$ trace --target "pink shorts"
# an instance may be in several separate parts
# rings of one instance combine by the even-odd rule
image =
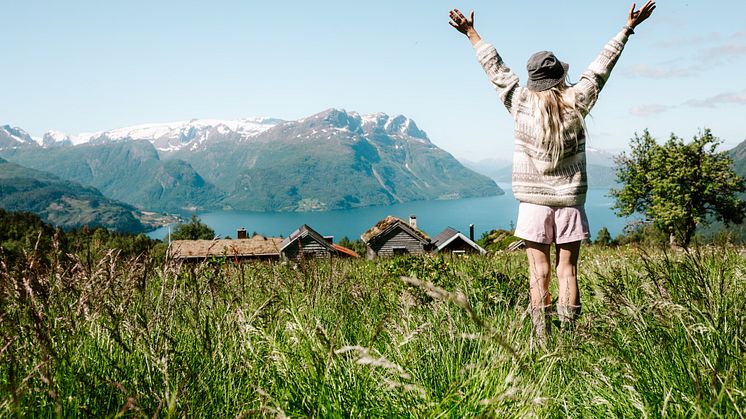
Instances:
[[[525,240],[546,244],[556,243],[561,244],[573,242],[589,238],[590,234],[587,217],[583,206],[561,207],[553,207],[520,202],[519,206],[518,219],[514,235]]]

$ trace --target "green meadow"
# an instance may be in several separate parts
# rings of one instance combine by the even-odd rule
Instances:
[[[53,248],[47,256],[28,251],[21,261],[0,263],[0,416],[5,417],[255,417],[743,417],[746,406],[746,261],[743,247],[703,247],[686,252],[629,246],[615,247],[585,246],[579,264],[583,313],[574,328],[560,330],[557,323],[545,346],[533,341],[527,307],[527,265],[523,251],[459,258],[432,256],[369,261],[337,259],[299,263],[233,263],[220,259],[197,265],[176,265],[145,254],[132,258],[110,251],[61,257]]]

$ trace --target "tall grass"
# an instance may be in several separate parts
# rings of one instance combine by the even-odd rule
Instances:
[[[690,254],[592,247],[584,249],[580,264],[583,314],[573,330],[555,330],[545,348],[533,344],[527,309],[526,260],[521,252],[457,259],[436,257],[367,261],[332,260],[297,264],[216,264],[160,266],[147,256],[122,260],[114,250],[92,263],[42,263],[32,252],[21,265],[0,265],[0,416],[194,416],[198,417],[291,416],[518,416],[743,417],[746,400],[745,348],[746,264],[741,248],[704,249]]]

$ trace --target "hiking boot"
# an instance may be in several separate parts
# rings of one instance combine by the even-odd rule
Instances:
[[[540,343],[544,344],[550,335],[551,333],[551,306],[544,306],[540,307],[531,307],[531,317],[533,328],[533,333],[534,335]]]
[[[571,328],[574,326],[576,320],[581,313],[581,305],[557,305],[557,312],[560,323],[562,329]]]

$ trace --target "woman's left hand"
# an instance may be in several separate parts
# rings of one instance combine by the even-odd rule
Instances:
[[[449,12],[450,19],[449,24],[459,31],[465,35],[469,36],[469,32],[474,31],[474,11],[471,11],[470,18],[467,19],[458,9],[454,9]]]
[[[449,12],[450,19],[449,24],[460,32],[467,36],[473,45],[474,45],[482,39],[474,28],[474,11],[471,11],[470,18],[466,18],[458,9],[454,9]]]

